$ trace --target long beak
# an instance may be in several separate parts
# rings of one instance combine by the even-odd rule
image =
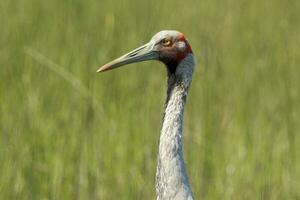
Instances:
[[[154,45],[155,45],[151,40],[150,42],[116,59],[104,65],[97,70],[97,72],[102,72],[117,68],[128,64],[133,63],[149,60],[157,60],[159,56],[158,52],[154,50]]]

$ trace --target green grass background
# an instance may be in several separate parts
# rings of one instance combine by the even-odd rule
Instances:
[[[57,199],[61,200],[108,199],[155,199],[154,181],[159,134],[166,88],[166,71],[162,64],[153,61],[137,64],[102,74],[94,73],[99,66],[148,41],[154,33],[164,29],[178,29],[186,34],[195,53],[197,64],[185,114],[184,137],[184,152],[189,176],[196,199],[222,199],[226,200],[241,199],[270,199],[279,200],[300,199],[300,63],[300,1],[294,0],[222,0],[201,1],[195,0],[178,1],[100,0],[48,0],[0,0],[0,199],[6,200],[21,199],[36,200]]]

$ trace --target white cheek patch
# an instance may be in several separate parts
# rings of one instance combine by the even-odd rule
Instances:
[[[177,49],[181,52],[184,52],[186,50],[186,46],[185,42],[181,41],[179,41],[178,43],[177,41],[176,47],[177,45]]]

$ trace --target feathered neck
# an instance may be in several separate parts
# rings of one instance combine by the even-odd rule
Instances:
[[[186,171],[183,157],[182,144],[183,117],[185,104],[189,86],[191,82],[194,66],[193,54],[189,54],[186,58],[181,61],[176,68],[176,72],[168,74],[168,84],[166,104],[160,137],[158,159],[158,163],[156,175],[156,184],[157,198],[158,200],[177,199],[183,200],[187,199],[191,200],[194,199],[189,183],[188,177]]]

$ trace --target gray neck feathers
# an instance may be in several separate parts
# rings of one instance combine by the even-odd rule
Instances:
[[[175,73],[169,74],[168,81],[168,87],[166,104],[160,138],[158,158],[158,163],[156,175],[156,185],[157,199],[160,200],[190,200],[194,199],[189,183],[188,177],[186,171],[183,157],[182,144],[183,116],[185,104],[189,86],[191,82],[194,66],[193,54],[190,54],[178,64]]]

